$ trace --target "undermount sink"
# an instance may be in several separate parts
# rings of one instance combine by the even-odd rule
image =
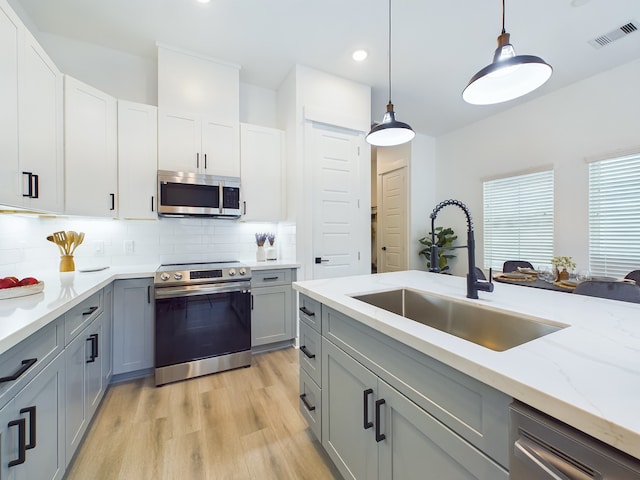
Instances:
[[[456,301],[449,300],[418,291],[407,289],[398,289],[389,291],[353,296],[353,298],[447,333],[496,351],[504,351],[535,339],[565,328],[567,325],[552,324],[530,319],[520,315],[497,311]]]

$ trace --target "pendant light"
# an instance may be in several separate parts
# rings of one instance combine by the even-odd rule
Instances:
[[[391,0],[389,0],[389,34],[388,69],[389,91],[389,101],[386,112],[383,117],[382,123],[375,125],[367,135],[365,140],[370,144],[376,146],[393,146],[402,144],[410,141],[415,137],[415,133],[409,125],[395,120],[395,114],[391,100]]]
[[[513,47],[510,43],[510,34],[505,32],[505,0],[502,0],[502,33],[497,37],[498,45],[492,63],[482,69],[472,77],[462,94],[464,100],[470,104],[481,105],[496,104],[517,98],[531,92],[545,83],[550,77],[552,73],[552,67],[539,57],[530,55],[516,55]]]

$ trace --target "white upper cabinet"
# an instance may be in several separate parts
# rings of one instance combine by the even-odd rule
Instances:
[[[66,214],[113,217],[117,217],[117,106],[116,99],[65,74],[65,194]]]
[[[22,205],[21,178],[18,153],[18,69],[19,45],[24,28],[18,18],[5,1],[0,0],[0,144],[2,148],[2,157],[0,163],[0,203],[8,205]]]
[[[240,176],[239,91],[239,66],[168,47],[160,46],[158,50],[158,167],[162,170],[178,171],[230,176]]]
[[[63,144],[62,75],[5,1],[0,0],[0,106],[0,143],[2,147],[2,161],[0,165],[0,203],[41,211],[62,212],[64,205],[63,172]]]
[[[242,210],[244,220],[268,221],[279,221],[285,217],[285,171],[283,167],[284,158],[284,132],[276,129],[246,124],[241,124],[241,168],[242,190],[244,202]]]
[[[118,205],[120,218],[147,219],[157,219],[156,206],[157,145],[157,108],[153,106],[118,100],[118,190],[119,198]]]
[[[25,206],[32,209],[56,212],[64,212],[63,102],[63,76],[31,34],[25,30],[24,52],[21,58],[19,96],[19,142],[20,164],[24,178],[37,175],[37,192],[33,187],[31,196],[25,197]]]

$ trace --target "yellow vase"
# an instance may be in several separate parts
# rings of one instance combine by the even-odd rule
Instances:
[[[74,258],[72,255],[63,255],[61,256],[60,267],[60,272],[68,272],[75,271],[75,267]]]

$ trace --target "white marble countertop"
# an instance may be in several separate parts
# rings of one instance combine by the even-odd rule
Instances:
[[[118,279],[137,278],[148,278],[153,277],[159,265],[155,264],[111,267],[95,272],[82,272],[78,271],[63,273],[55,271],[45,272],[39,275],[38,279],[44,281],[44,289],[42,293],[11,299],[0,299],[0,355],[6,351],[64,313],[113,281]],[[255,271],[261,270],[287,268],[299,268],[300,264],[289,261],[275,260],[260,262],[250,260],[242,261]]]
[[[479,292],[480,300],[466,299],[466,278],[417,271],[407,271],[381,274],[295,282],[295,289],[397,340],[587,433],[640,459],[640,415],[637,410],[640,399],[640,304],[629,303],[505,284],[495,284],[494,293]],[[406,287],[473,304],[483,308],[505,310],[564,324],[569,327],[502,352],[497,352],[394,314],[352,298],[353,295],[393,289]]]
[[[44,290],[36,294],[17,298],[0,300],[0,355],[67,311],[107,285],[114,280],[120,279],[153,277],[159,265],[134,265],[125,267],[110,267],[104,270],[93,272],[45,272],[38,276],[39,280],[44,281]]]

